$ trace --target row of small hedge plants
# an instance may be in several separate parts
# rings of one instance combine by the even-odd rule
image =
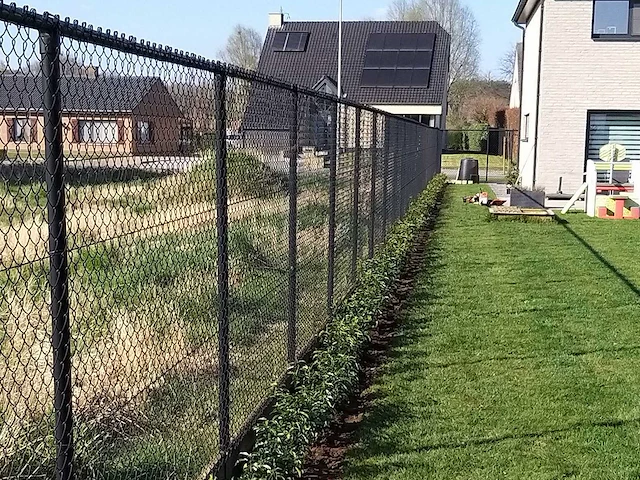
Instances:
[[[288,388],[277,391],[271,418],[261,418],[256,427],[256,442],[252,453],[242,455],[243,469],[242,480],[281,480],[300,477],[307,452],[310,446],[329,425],[336,413],[336,409],[343,404],[356,389],[359,378],[361,356],[368,343],[369,333],[375,326],[378,316],[389,297],[420,231],[426,227],[435,210],[438,199],[446,183],[445,175],[437,175],[410,207],[405,217],[396,223],[391,230],[385,244],[374,258],[363,263],[360,269],[358,284],[353,294],[336,310],[334,317],[321,334],[320,345],[308,363],[300,363],[289,370]]]

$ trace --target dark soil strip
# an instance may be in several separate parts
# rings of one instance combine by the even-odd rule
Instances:
[[[402,310],[413,289],[416,276],[420,272],[426,257],[428,239],[433,224],[419,234],[414,247],[386,309],[379,320],[377,328],[371,334],[371,343],[365,353],[363,360],[363,371],[361,372],[359,389],[332,424],[329,431],[317,442],[313,445],[307,458],[302,479],[339,480],[342,476],[343,463],[347,452],[354,444],[357,439],[357,430],[373,400],[372,396],[367,391],[374,381],[380,368],[387,360],[389,347],[394,338]]]

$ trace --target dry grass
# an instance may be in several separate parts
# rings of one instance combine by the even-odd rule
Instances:
[[[70,240],[70,293],[76,458],[79,478],[194,478],[217,453],[218,351],[217,330],[215,177],[210,156],[185,172],[123,177],[127,161],[106,169],[103,162],[87,163],[76,179],[67,179],[67,228]],[[46,202],[41,184],[8,185],[0,194],[0,286],[3,290],[0,308],[1,387],[0,392],[0,477],[51,476],[46,467],[52,456],[52,352],[47,277],[48,261]],[[287,362],[288,199],[280,159],[276,159],[272,169],[260,169],[260,162],[242,152],[229,161],[231,330],[232,432],[237,434],[285,370]],[[299,212],[298,255],[298,348],[304,347],[326,320],[328,184],[322,158],[304,158],[305,169],[317,170],[300,176]],[[340,168],[339,209],[349,203],[350,169],[348,161]],[[363,174],[362,200],[368,198],[367,173]],[[343,236],[348,230],[346,224],[338,227]]]
[[[190,444],[189,448],[210,449],[202,454],[210,459],[216,439],[199,440],[201,447],[194,446],[195,432],[215,431],[215,419],[207,418],[215,411],[217,366],[215,203],[212,177],[207,170],[166,175],[152,180],[69,187],[67,218],[70,243],[70,294],[73,353],[74,411],[78,425],[78,455],[101,456],[101,444],[125,437],[136,438],[144,452],[157,441],[160,430],[171,445]],[[28,455],[35,462],[50,455],[50,443],[41,451],[30,451],[40,445],[43,432],[48,433],[52,403],[51,326],[48,304],[46,227],[42,205],[19,217],[19,204],[39,205],[31,199],[13,199],[8,222],[0,220],[1,284],[0,316],[4,330],[0,330],[2,388],[0,392],[0,474],[12,457]],[[238,302],[232,309],[232,354],[234,402],[234,432],[241,426],[249,412],[257,407],[286,366],[286,298],[288,219],[288,197],[275,190],[263,197],[238,192],[230,200],[230,285]],[[299,233],[299,346],[306,343],[326,319],[326,217],[321,207],[309,226]],[[318,184],[302,187],[298,207],[327,204],[328,197],[321,179]],[[180,432],[166,432],[168,412],[179,412]]]

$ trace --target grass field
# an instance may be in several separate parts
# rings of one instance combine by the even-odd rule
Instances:
[[[461,204],[460,197],[476,187],[450,187],[436,234],[431,241],[430,254],[383,374],[372,388],[374,403],[359,435],[361,440],[349,457],[345,479],[391,479],[412,480],[435,479],[640,479],[640,288],[640,223],[589,219],[581,214],[569,214],[563,223],[488,222],[482,207]]]
[[[478,160],[481,173],[486,167],[486,162],[487,158],[486,154],[444,154],[442,157],[442,168],[449,169],[458,168],[460,164],[460,160],[464,158],[474,158]],[[502,156],[490,155],[489,158],[489,168],[493,170],[499,169],[501,170],[504,168],[507,172],[509,165],[509,161],[503,158]]]
[[[155,173],[136,171],[123,175],[125,168],[82,169],[67,178],[67,226],[69,234],[70,322],[72,331],[76,465],[78,478],[197,478],[217,455],[218,359],[217,250],[214,167],[211,157],[187,171]],[[0,375],[3,379],[0,394],[0,479],[28,475],[51,478],[53,450],[51,321],[49,315],[46,197],[35,166],[24,174],[4,178],[0,185],[0,321]],[[287,367],[288,227],[287,177],[267,168],[251,155],[239,154],[229,156],[229,259],[231,358],[231,434],[239,432],[248,416],[270,392]],[[298,201],[298,348],[303,349],[326,320],[328,194],[326,170],[300,178]],[[336,300],[350,287],[351,174],[345,169],[337,189]],[[366,245],[366,217],[359,232],[362,256]],[[364,189],[361,198],[365,212],[367,197]]]

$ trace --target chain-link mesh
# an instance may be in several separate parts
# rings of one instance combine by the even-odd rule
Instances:
[[[98,478],[111,479],[202,478],[213,472],[246,432],[289,365],[312,347],[330,312],[353,289],[358,263],[375,252],[390,227],[439,168],[440,132],[414,122],[201,59],[0,5],[2,51],[0,224],[1,263],[0,338],[0,478]]]

